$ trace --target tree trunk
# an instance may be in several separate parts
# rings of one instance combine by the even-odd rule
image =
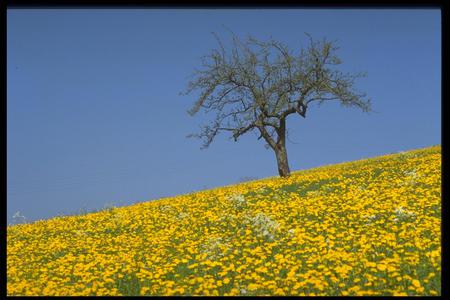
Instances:
[[[288,161],[286,148],[283,142],[279,144],[277,144],[277,146],[274,151],[275,151],[276,156],[277,160],[278,168],[279,175],[282,177],[287,177],[290,175],[290,171]]]

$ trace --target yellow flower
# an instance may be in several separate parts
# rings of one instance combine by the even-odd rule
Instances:
[[[210,295],[229,296],[263,294],[268,296],[288,294],[294,296],[343,294],[365,296],[393,294],[404,295],[403,284],[409,282],[406,293],[417,295],[438,295],[440,291],[431,289],[431,282],[440,284],[441,260],[441,150],[440,146],[295,172],[288,178],[270,178],[183,195],[77,216],[69,216],[7,227],[7,296],[104,296],[119,295],[118,286],[126,293],[139,285],[141,295],[184,295],[203,296]],[[411,276],[416,273],[419,264],[430,273],[422,282]],[[329,282],[340,289],[328,288]],[[380,287],[400,287],[396,290]],[[410,268],[409,276],[403,269]]]
[[[412,281],[413,286],[417,288],[421,287],[421,285],[419,281],[415,279],[413,280]]]
[[[385,265],[379,264],[381,265],[377,265],[377,269],[381,271],[385,271],[386,269],[386,265]]]
[[[143,295],[147,294],[146,293],[150,291],[150,288],[148,287],[142,287],[140,290],[140,294]]]
[[[395,267],[391,266],[387,266],[388,273],[389,272],[393,272],[397,270]]]

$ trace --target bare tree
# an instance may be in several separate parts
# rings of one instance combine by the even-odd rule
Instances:
[[[207,148],[220,131],[229,131],[236,142],[244,134],[255,130],[259,135],[258,139],[263,138],[269,147],[275,152],[280,176],[285,177],[290,175],[286,146],[286,120],[289,115],[298,115],[306,119],[308,108],[314,103],[322,104],[327,101],[339,101],[343,106],[360,108],[365,112],[371,111],[370,101],[364,93],[360,93],[353,89],[355,78],[366,76],[361,73],[356,74],[344,73],[335,68],[342,62],[335,54],[337,48],[333,42],[327,40],[315,41],[308,33],[309,45],[297,53],[293,53],[286,45],[271,38],[264,42],[249,36],[244,42],[233,34],[231,50],[226,50],[218,36],[214,34],[220,47],[202,58],[202,69],[194,72],[193,77],[184,93],[186,95],[195,90],[200,91],[198,99],[188,112],[193,116],[202,108],[206,113],[215,112],[216,116],[209,124],[202,126],[200,133],[188,135],[204,139],[203,148]]]

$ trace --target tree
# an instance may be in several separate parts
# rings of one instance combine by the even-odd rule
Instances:
[[[248,132],[255,131],[259,134],[258,140],[262,138],[275,153],[279,175],[285,177],[290,175],[286,146],[286,118],[291,115],[298,115],[306,119],[308,108],[314,103],[320,104],[330,101],[339,101],[343,106],[356,107],[368,113],[371,109],[370,102],[365,93],[360,93],[354,89],[355,78],[366,76],[362,73],[353,74],[340,72],[336,67],[342,62],[335,54],[337,48],[335,43],[327,40],[315,41],[308,33],[309,45],[295,54],[284,44],[271,38],[267,42],[260,41],[250,36],[243,42],[233,34],[231,50],[226,50],[221,40],[213,33],[219,45],[218,49],[213,49],[209,54],[202,57],[202,69],[194,71],[193,77],[184,93],[186,95],[195,90],[200,91],[197,101],[188,112],[192,116],[202,109],[207,113],[214,111],[216,116],[209,124],[202,126],[200,133],[188,135],[204,139],[203,148],[207,148],[221,130],[230,132],[235,141]]]

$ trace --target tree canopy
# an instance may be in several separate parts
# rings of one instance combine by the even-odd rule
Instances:
[[[229,131],[236,142],[244,134],[256,130],[260,136],[276,153],[280,172],[279,152],[285,152],[286,118],[290,115],[298,115],[305,118],[309,107],[316,102],[320,104],[330,101],[339,101],[343,106],[356,107],[366,112],[371,110],[370,100],[366,98],[366,94],[354,89],[355,79],[366,75],[362,73],[344,73],[336,68],[342,63],[336,54],[338,48],[335,43],[324,39],[316,42],[308,33],[309,46],[294,53],[284,44],[271,38],[267,41],[262,41],[250,36],[243,41],[233,34],[231,49],[227,49],[215,33],[219,47],[201,58],[201,68],[195,71],[184,94],[188,94],[195,90],[200,92],[197,100],[189,112],[193,116],[200,110],[216,113],[213,122],[203,125],[199,133],[191,135],[203,139],[203,148],[208,147],[220,131]],[[280,175],[285,176],[290,175],[285,154],[287,169]]]

